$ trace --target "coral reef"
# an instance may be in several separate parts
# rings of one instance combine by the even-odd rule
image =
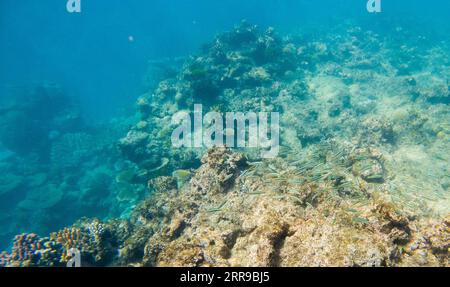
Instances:
[[[412,241],[415,236],[433,226],[415,230],[423,223],[419,221],[411,221],[404,216],[398,215],[398,211],[392,206],[375,197],[366,199],[367,204],[360,204],[359,199],[331,197],[332,188],[322,192],[322,184],[315,187],[295,180],[281,183],[279,178],[266,178],[253,176],[244,171],[226,193],[221,192],[209,193],[206,198],[198,190],[199,183],[206,186],[211,184],[211,174],[206,175],[201,172],[204,168],[211,169],[208,165],[209,159],[217,163],[218,149],[212,151],[203,159],[204,163],[191,181],[190,185],[178,191],[160,191],[145,204],[155,210],[169,205],[172,209],[156,216],[141,215],[147,228],[153,229],[160,224],[163,217],[163,228],[149,239],[145,248],[144,265],[159,266],[395,266],[407,263],[404,246]],[[445,266],[445,261],[448,256],[448,237],[448,228],[444,231],[445,223],[441,223],[441,229],[436,229],[435,235],[442,241],[435,244],[442,253],[433,253],[431,246],[424,247],[431,255],[434,265]],[[223,177],[216,173],[214,176],[217,182],[223,182]],[[222,161],[227,159],[231,155],[222,153]],[[308,199],[314,205],[295,199]],[[174,192],[178,194],[174,201]],[[286,177],[294,179],[293,175]]]
[[[118,255],[117,251],[126,238],[130,237],[132,230],[128,223],[114,220],[104,223],[96,219],[91,220],[82,220],[72,227],[63,229],[53,233],[48,237],[41,238],[35,234],[24,234],[16,236],[11,254],[6,253],[2,253],[0,257],[0,266],[15,267],[34,267],[41,266],[58,267],[65,266],[71,258],[70,250],[75,249],[80,251],[84,266],[104,266],[114,261]]]
[[[8,95],[10,100],[5,107],[0,113],[0,141],[5,148],[22,156],[28,156],[31,154],[36,157],[41,161],[45,161],[49,158],[51,143],[61,132],[76,132],[84,128],[84,123],[80,115],[79,108],[74,104],[72,99],[68,97],[62,88],[54,84],[45,83],[30,87],[26,87],[15,93]]]
[[[124,180],[117,182],[113,180],[117,175],[133,169],[134,164],[124,162],[116,146],[117,141],[126,132],[127,120],[112,126],[99,125],[87,127],[75,119],[69,124],[66,118],[77,112],[62,101],[64,116],[58,113],[47,117],[42,116],[42,125],[47,129],[38,131],[45,140],[41,143],[44,147],[38,147],[27,152],[16,150],[5,152],[5,156],[0,159],[0,170],[3,174],[0,184],[0,223],[2,227],[0,233],[0,249],[6,249],[15,234],[28,230],[41,234],[47,234],[64,226],[70,225],[83,216],[94,217],[127,217],[135,204],[144,197],[147,190],[141,183],[130,180]],[[11,106],[9,113],[16,110],[33,112],[37,107],[31,102]],[[46,93],[52,95],[52,89]],[[0,121],[6,119],[0,116]],[[30,113],[29,118],[35,117]]]
[[[113,265],[146,266],[401,266],[405,265],[424,266],[448,266],[449,230],[448,218],[442,222],[418,220],[401,215],[396,207],[374,196],[363,199],[333,195],[333,188],[325,182],[313,183],[302,182],[294,170],[284,178],[255,176],[256,170],[268,174],[271,167],[263,164],[253,165],[240,154],[233,153],[221,148],[211,149],[203,158],[201,166],[187,185],[178,190],[176,183],[167,184],[169,178],[157,180],[154,194],[135,209],[131,222],[121,221],[102,223],[97,220],[86,220],[71,228],[67,228],[51,235],[49,239],[40,240],[36,235],[25,235],[18,237],[11,256],[2,256],[2,262],[8,266],[55,266],[67,261],[65,251],[75,247],[81,250],[84,264],[96,266]],[[54,254],[50,258],[40,254]],[[235,175],[233,179],[225,174]]]
[[[40,238],[37,234],[23,234],[15,237],[11,254],[4,253],[2,256],[2,266],[15,267],[49,266],[57,266],[55,264],[62,253],[59,245],[44,238]]]
[[[450,62],[444,47],[432,49],[410,42],[399,47],[392,44],[393,40],[355,26],[343,24],[324,36],[299,35],[294,37],[281,37],[271,28],[263,30],[244,21],[231,31],[218,36],[198,54],[187,59],[179,72],[162,81],[152,90],[139,97],[134,122],[117,145],[120,155],[107,143],[95,149],[91,135],[86,133],[67,133],[55,141],[52,154],[62,164],[64,184],[45,190],[56,202],[49,201],[32,192],[19,201],[23,210],[34,201],[42,210],[64,208],[59,204],[69,199],[87,203],[93,209],[112,202],[121,207],[131,201],[121,219],[105,221],[85,219],[46,238],[28,234],[17,237],[12,252],[0,254],[0,266],[58,266],[67,262],[67,249],[80,249],[83,264],[92,266],[449,266],[450,223],[449,170],[450,155],[444,151],[450,150],[448,96],[448,65],[434,65],[437,57],[444,63]],[[172,115],[179,110],[188,110],[195,103],[203,103],[205,111],[280,111],[281,143],[279,158],[262,160],[257,149],[193,148],[174,149],[171,145]],[[11,175],[12,181],[0,182],[0,196],[18,191],[26,180],[42,193],[42,182],[56,182],[55,178],[38,177],[22,179]],[[89,173],[72,171],[95,153],[103,156],[84,164]],[[107,155],[114,155],[110,162],[99,164]],[[401,29],[393,37],[408,37]]]

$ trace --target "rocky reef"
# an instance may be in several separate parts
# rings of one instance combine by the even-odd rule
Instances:
[[[400,212],[396,206],[372,195],[365,195],[363,199],[355,197],[344,197],[334,192],[333,186],[326,182],[312,183],[305,179],[305,175],[288,169],[276,176],[271,170],[272,166],[281,167],[287,163],[281,160],[269,164],[248,162],[242,154],[233,153],[223,148],[216,148],[209,151],[202,159],[203,164],[193,175],[191,182],[179,190],[170,178],[161,178],[155,186],[156,191],[136,208],[130,221],[111,221],[103,223],[98,220],[83,220],[71,228],[67,228],[42,239],[33,234],[25,234],[17,237],[11,254],[2,254],[1,263],[7,266],[63,266],[68,260],[67,251],[73,248],[80,249],[84,266],[281,266],[448,266],[448,255],[450,244],[450,219],[418,219]]]
[[[179,72],[160,82],[156,88],[141,96],[137,102],[138,113],[132,126],[118,144],[122,158],[120,171],[114,179],[99,176],[82,185],[97,190],[113,179],[117,184],[117,195],[126,203],[136,189],[147,194],[145,199],[134,203],[129,217],[113,220],[83,219],[71,227],[42,238],[31,233],[16,237],[12,252],[0,255],[0,266],[63,266],[70,259],[66,252],[72,248],[80,249],[83,264],[93,266],[449,266],[450,228],[450,153],[450,116],[448,107],[450,60],[446,44],[430,47],[426,41],[411,41],[398,48],[393,39],[404,39],[406,32],[399,28],[387,38],[353,25],[341,25],[319,37],[304,34],[282,37],[272,28],[262,30],[244,21],[231,31],[218,36],[198,54],[187,59]],[[194,103],[202,103],[206,111],[275,111],[280,113],[280,155],[273,159],[262,159],[257,149],[199,148],[173,148],[171,144],[172,115],[181,110],[190,110]],[[0,182],[7,190],[18,188],[20,180]]]

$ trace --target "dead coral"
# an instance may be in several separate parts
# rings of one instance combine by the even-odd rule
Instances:
[[[413,235],[412,240],[405,246],[404,251],[405,252],[400,265],[405,266],[449,266],[450,240],[450,221],[448,217],[442,221],[432,220],[429,222],[422,223],[415,227],[416,231]]]
[[[207,154],[202,159],[203,164],[197,171],[191,181],[193,188],[197,189],[198,192],[205,193],[213,193],[211,194],[225,192],[230,185],[232,185],[237,174],[246,164],[246,160],[243,155],[229,152],[224,148],[214,148],[209,150]]]

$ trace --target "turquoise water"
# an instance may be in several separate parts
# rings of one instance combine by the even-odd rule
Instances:
[[[289,32],[323,26],[331,28],[337,23],[355,19],[365,24],[367,29],[386,31],[397,23],[404,23],[408,28],[436,32],[444,36],[448,29],[448,2],[435,0],[426,3],[420,0],[408,1],[396,1],[388,0],[383,2],[383,13],[376,15],[366,13],[366,1],[322,1],[318,3],[303,0],[271,1],[222,1],[216,4],[209,1],[174,1],[170,5],[163,1],[146,1],[136,0],[128,1],[126,5],[120,0],[113,0],[106,3],[94,1],[84,1],[82,13],[75,15],[66,13],[64,1],[48,0],[38,3],[32,0],[13,1],[7,0],[1,2],[1,58],[0,83],[2,88],[42,81],[53,81],[65,87],[68,93],[80,101],[87,116],[95,120],[99,118],[107,119],[129,105],[142,90],[142,80],[147,68],[147,61],[170,57],[182,57],[191,54],[215,35],[228,29],[243,19],[262,26],[272,26],[281,31]],[[129,36],[133,36],[134,42],[128,41]]]
[[[387,55],[396,69],[395,76],[410,76],[424,82],[420,75],[427,73],[428,79],[437,79],[447,84],[439,96],[431,95],[427,105],[439,105],[443,111],[448,110],[450,22],[450,1],[382,0],[382,13],[368,13],[365,0],[328,0],[318,1],[296,0],[239,0],[220,1],[198,0],[134,0],[82,1],[82,13],[67,13],[65,0],[1,0],[0,8],[0,173],[0,250],[10,249],[15,234],[36,233],[43,236],[72,224],[83,217],[106,219],[118,218],[127,219],[134,207],[150,194],[147,181],[161,175],[171,175],[174,170],[196,168],[200,165],[199,155],[179,166],[171,161],[182,161],[160,146],[150,147],[144,161],[140,152],[125,150],[119,143],[140,119],[136,102],[141,95],[151,94],[162,80],[176,77],[192,55],[201,54],[206,44],[213,43],[216,36],[232,29],[244,19],[264,30],[272,26],[282,38],[291,38],[299,45],[328,37],[331,53],[338,52],[332,42],[340,37],[346,38],[352,27],[376,34],[375,40],[367,40],[361,47],[362,55],[341,55],[342,59],[335,60],[336,65],[349,65],[349,58],[367,58],[380,52],[378,59],[383,58],[382,50],[400,53]],[[306,144],[318,144],[326,135],[324,134],[300,137]],[[386,68],[386,83],[374,82],[375,91],[380,92],[384,85],[388,90],[391,70]],[[448,141],[448,126],[432,132],[436,138]],[[314,66],[328,61],[327,56],[309,57]],[[322,88],[332,82],[318,78],[309,82]],[[443,161],[441,169],[443,175],[430,170],[431,175],[443,177],[448,169],[448,162]],[[442,200],[436,213],[448,211],[448,201]],[[409,144],[427,149],[420,136]],[[426,71],[421,69],[424,61],[413,62],[428,53]],[[379,71],[379,63],[372,63],[364,72]],[[166,159],[170,162],[168,170],[152,173],[165,163]],[[445,123],[450,118],[440,115],[431,121]],[[400,157],[406,148],[399,144],[394,149]],[[440,185],[447,196],[449,185],[445,182]],[[408,62],[411,66],[402,70],[402,62]],[[448,144],[444,143],[442,153],[448,153]],[[334,75],[345,82],[345,75]],[[426,107],[417,114],[427,114]],[[183,108],[192,110],[192,106],[186,104]],[[142,178],[142,170],[149,172]],[[190,72],[205,73],[199,69]],[[209,103],[215,105],[211,95]],[[402,45],[411,48],[402,50]],[[367,100],[372,100],[368,91]]]

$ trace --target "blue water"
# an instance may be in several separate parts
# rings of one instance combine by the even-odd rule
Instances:
[[[143,74],[146,70],[148,60],[169,57],[185,56],[195,51],[215,34],[228,29],[243,19],[262,26],[272,26],[283,31],[299,30],[303,27],[326,26],[332,27],[337,22],[357,19],[366,23],[368,29],[379,28],[386,19],[402,22],[413,18],[412,27],[426,21],[430,28],[448,32],[448,1],[395,0],[383,0],[383,12],[377,16],[366,12],[366,0],[332,0],[318,1],[296,0],[239,1],[177,0],[169,2],[161,0],[144,1],[138,0],[123,1],[119,0],[97,1],[82,0],[82,14],[68,14],[65,9],[65,1],[59,0],[36,1],[32,0],[3,0],[0,4],[0,63],[0,84],[3,88],[8,85],[23,85],[31,82],[48,81],[57,82],[66,88],[72,96],[80,100],[87,116],[93,120],[106,119],[127,107],[141,90]],[[133,43],[128,40],[129,36],[134,38]]]
[[[76,188],[86,189],[84,169],[94,169],[97,161],[85,166],[80,165],[70,172],[64,167],[55,167],[49,157],[47,137],[60,139],[62,134],[68,132],[72,134],[84,132],[94,125],[134,114],[136,98],[147,90],[150,84],[145,80],[149,66],[147,62],[170,58],[186,57],[198,51],[202,45],[211,41],[216,34],[230,29],[243,19],[263,27],[273,26],[283,35],[300,31],[315,33],[320,29],[333,29],[337,23],[353,21],[365,29],[388,34],[398,25],[406,26],[415,35],[426,33],[432,41],[448,41],[450,36],[450,2],[434,0],[382,0],[382,14],[369,14],[366,10],[366,0],[227,0],[222,1],[200,0],[82,0],[82,13],[68,14],[64,0],[0,0],[0,107],[9,107],[7,103],[20,101],[19,91],[32,89],[42,83],[58,84],[75,105],[84,123],[71,125],[43,127],[44,123],[48,123],[38,111],[59,107],[55,101],[42,101],[32,106],[31,121],[38,117],[37,125],[31,126],[24,122],[12,127],[10,122],[5,123],[12,131],[25,129],[30,132],[0,144],[0,159],[2,172],[9,172],[25,178],[14,179],[25,181],[37,171],[48,176],[43,188],[47,190],[61,178],[70,185],[74,181],[83,181],[63,190],[65,194],[76,193]],[[9,198],[2,198],[0,213],[0,250],[7,246],[13,234],[21,232],[35,232],[44,233],[69,224],[83,215],[105,217],[122,214],[122,207],[111,207],[114,203],[109,199],[101,203],[101,207],[94,204],[78,205],[76,213],[69,215],[63,206],[55,206],[50,215],[42,210],[36,213],[14,209],[30,192],[18,182],[15,193]],[[105,183],[114,178],[113,169],[121,164],[118,155],[107,168]],[[83,201],[92,203],[108,196],[114,187],[105,187],[97,197],[93,195]],[[29,140],[42,144],[36,148],[23,147],[18,147],[19,143]],[[32,93],[24,98],[27,102],[36,95]],[[26,175],[24,166],[32,166]],[[11,143],[18,140],[15,151]],[[11,162],[11,156],[17,158]]]

